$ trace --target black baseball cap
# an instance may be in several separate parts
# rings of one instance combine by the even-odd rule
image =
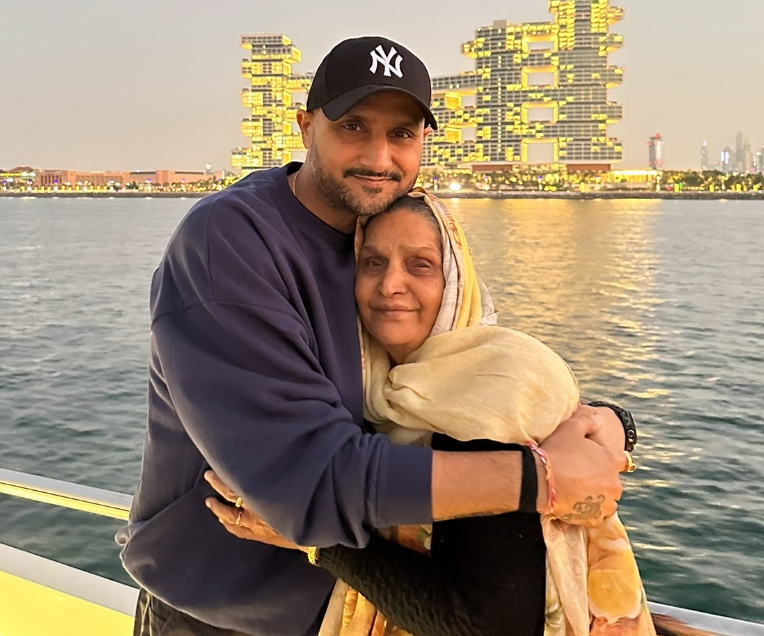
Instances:
[[[423,62],[405,47],[384,37],[368,36],[344,40],[336,45],[322,61],[317,70],[308,93],[306,109],[310,111],[320,107],[328,120],[337,120],[362,99],[382,90],[398,90],[411,95],[420,105],[424,111],[426,125],[437,130],[437,123],[430,109],[431,97],[431,82],[429,74]]]

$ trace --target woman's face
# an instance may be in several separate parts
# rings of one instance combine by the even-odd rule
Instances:
[[[382,344],[397,363],[402,363],[408,355],[421,346],[431,332],[440,309],[444,287],[441,240],[432,223],[411,210],[399,209],[374,219],[367,228],[363,245],[359,253],[355,291],[360,317],[367,330]]]

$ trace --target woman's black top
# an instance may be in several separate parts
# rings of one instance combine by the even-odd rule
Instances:
[[[319,565],[362,593],[395,625],[418,636],[542,636],[544,627],[545,591],[545,549],[539,515],[515,512],[488,517],[475,517],[437,522],[433,525],[431,556],[424,555],[374,535],[367,548],[361,550],[338,546],[320,549]],[[456,451],[518,450],[518,446],[488,441],[458,442],[442,435],[433,435],[433,446],[435,450]]]

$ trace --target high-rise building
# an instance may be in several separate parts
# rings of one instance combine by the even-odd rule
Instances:
[[[731,158],[732,168],[732,172],[744,172],[743,162],[744,156],[744,140],[742,132],[739,131],[736,136],[736,141],[734,154]]]
[[[709,158],[708,151],[708,146],[707,141],[704,140],[701,149],[700,158],[701,170],[703,171],[710,170]]]
[[[610,26],[623,19],[624,10],[610,5],[609,0],[548,0],[553,21],[521,24],[499,21],[476,30],[475,38],[462,46],[463,53],[475,61],[474,70],[457,75],[433,78],[433,111],[439,121],[439,130],[429,136],[425,149],[424,166],[485,163],[485,167],[518,163],[565,164],[594,169],[609,169],[611,164],[622,160],[622,143],[608,134],[608,126],[622,120],[622,106],[608,99],[608,91],[622,84],[623,69],[609,64],[608,55],[622,47],[624,37],[610,33]]]
[[[663,170],[664,154],[663,149],[664,145],[664,141],[660,133],[650,137],[648,144],[648,164],[650,169],[655,170]]]
[[[764,146],[762,149],[758,151],[755,155],[754,162],[754,167],[756,172],[764,173]]]
[[[752,149],[750,144],[747,139],[743,145],[741,158],[740,162],[740,166],[741,172],[745,173],[750,172],[753,168],[753,158],[754,160]]]
[[[243,173],[282,165],[291,161],[295,152],[302,154],[304,150],[300,134],[295,125],[297,110],[304,105],[293,99],[293,95],[306,92],[310,84],[310,76],[292,74],[292,65],[301,60],[301,52],[285,34],[262,34],[242,36],[241,47],[250,52],[249,57],[242,59],[241,68],[243,77],[250,80],[250,87],[241,90],[241,103],[249,112],[249,116],[242,121],[241,131],[250,141],[250,146],[234,149],[232,153],[232,165],[241,169]]]
[[[728,174],[732,172],[733,169],[732,164],[733,152],[730,147],[725,147],[722,151],[720,157],[720,165],[721,171]]]
[[[610,34],[610,27],[624,18],[624,9],[610,6],[610,0],[549,0],[552,22],[513,24],[503,20],[476,30],[475,38],[462,46],[463,53],[475,61],[475,70],[452,76],[433,78],[433,110],[440,128],[427,138],[423,160],[423,166],[458,166],[468,164],[500,167],[518,163],[563,164],[583,170],[607,170],[623,157],[622,143],[608,134],[608,127],[622,120],[622,106],[608,99],[608,91],[622,84],[623,69],[609,64],[609,54],[623,47],[623,36]],[[245,172],[278,166],[304,154],[300,136],[294,124],[297,109],[302,106],[294,94],[307,92],[312,76],[292,74],[292,65],[300,61],[301,53],[284,34],[243,35],[240,45],[251,53],[241,64],[243,76],[250,80],[250,86],[241,91],[241,103],[250,112],[242,123],[242,131],[251,145],[233,150],[231,164]]]

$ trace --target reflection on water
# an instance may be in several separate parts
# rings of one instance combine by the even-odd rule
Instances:
[[[764,206],[759,202],[590,201],[509,201],[449,200],[448,205],[463,220],[479,270],[493,292],[503,324],[536,335],[564,356],[577,374],[584,396],[618,401],[632,410],[640,420],[639,471],[624,478],[628,488],[621,506],[651,597],[666,603],[764,622],[764,505],[761,414],[764,410],[764,255]],[[131,490],[137,477],[145,418],[149,278],[172,230],[191,202],[172,200],[0,200],[0,462],[1,466],[119,490]],[[119,523],[0,497],[0,541],[124,581],[111,537]]]
[[[650,328],[650,313],[659,301],[653,293],[655,271],[659,265],[655,248],[655,219],[660,203],[609,202],[606,207],[593,202],[550,201],[492,202],[455,201],[452,206],[466,224],[477,263],[496,299],[504,325],[530,332],[555,348],[576,366],[585,394],[589,388],[589,371],[598,365],[598,375],[605,373],[623,394],[641,381],[621,367],[624,355],[615,355],[624,346],[635,349],[634,353],[643,356],[651,355],[654,336]]]
[[[650,596],[665,602],[764,622],[764,607],[759,592],[764,584],[764,464],[761,453],[761,414],[764,404],[764,252],[759,244],[764,226],[762,204],[622,201],[452,201],[451,206],[466,228],[479,269],[493,292],[502,317],[501,323],[536,335],[564,356],[578,375],[583,395],[616,401],[634,411],[641,425],[636,457],[641,470],[624,478],[627,488],[620,511],[635,544]]]

